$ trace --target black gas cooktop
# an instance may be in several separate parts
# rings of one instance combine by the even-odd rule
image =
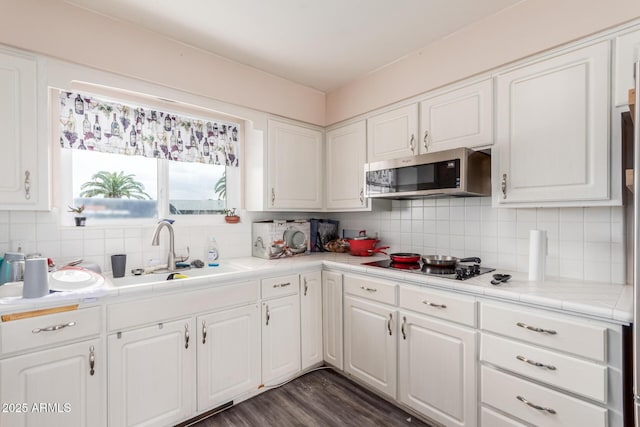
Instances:
[[[440,267],[432,266],[422,262],[409,263],[401,262],[395,262],[390,259],[385,260],[375,261],[364,263],[362,265],[372,266],[419,274],[434,276],[455,280],[466,280],[479,275],[496,270],[493,268],[483,267],[476,263],[458,263],[454,266]]]

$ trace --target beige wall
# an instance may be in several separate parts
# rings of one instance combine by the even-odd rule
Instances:
[[[495,15],[480,21],[385,67],[360,78],[332,92],[327,95],[327,124],[331,124],[468,77],[608,28],[640,17],[640,0],[525,0]]]
[[[116,21],[72,6],[61,0],[2,0],[0,18],[0,43],[85,65],[234,104],[289,117],[314,124],[324,125],[325,120],[325,95],[321,92],[193,48],[166,39],[128,23]]]
[[[385,67],[360,78],[326,95],[321,92],[166,39],[130,24],[112,20],[69,5],[62,0],[2,0],[2,12],[0,16],[0,43],[24,49],[214,99],[319,125],[331,124],[491,69],[636,18],[640,17],[640,0],[527,0],[470,26]]]

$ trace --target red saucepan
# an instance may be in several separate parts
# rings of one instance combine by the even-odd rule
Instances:
[[[386,246],[375,248],[375,246],[380,240],[366,236],[366,232],[364,230],[359,232],[359,236],[354,238],[346,239],[349,244],[349,250],[351,255],[360,256],[370,256],[378,252],[386,254],[383,250],[390,248]]]
[[[420,261],[421,257],[421,255],[416,253],[393,253],[389,255],[391,260],[395,263],[416,263]]]

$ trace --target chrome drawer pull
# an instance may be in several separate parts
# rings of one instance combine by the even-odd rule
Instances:
[[[405,328],[407,320],[406,321],[406,316],[403,316],[403,321],[401,325],[401,332],[404,340],[406,340],[407,339],[406,332]]]
[[[37,328],[32,330],[32,333],[36,333],[45,332],[55,331],[68,327],[72,327],[76,325],[76,322],[72,321],[65,324],[61,324],[47,327],[43,328]]]
[[[390,336],[392,336],[392,332],[391,323],[393,318],[392,317],[392,312],[391,314],[390,312],[389,317],[387,324],[388,331]]]
[[[289,282],[286,283],[276,284],[273,285],[273,288],[280,288],[288,286],[289,286],[292,284]]]
[[[304,278],[304,296],[307,296],[308,289],[308,285],[307,278]]]
[[[558,334],[555,330],[545,329],[528,325],[522,322],[517,322],[516,325],[523,328],[536,332],[549,334],[552,335]]]
[[[266,306],[266,321],[265,325],[268,326],[269,324],[270,319],[271,315],[269,310],[269,306],[267,304]]]
[[[189,348],[189,344],[190,336],[189,331],[188,324],[185,324],[185,330],[184,334],[185,342],[185,349],[187,349]]]
[[[422,303],[428,305],[432,307],[444,309],[448,307],[447,306],[443,304],[438,304],[425,300],[423,300]]]
[[[371,288],[363,286],[360,286],[360,289],[370,292],[375,292],[378,290],[375,288]]]
[[[540,406],[532,403],[530,402],[525,398],[521,396],[516,396],[518,400],[524,403],[533,408],[541,411],[545,411],[551,414],[555,414],[557,413],[554,409]]]
[[[519,355],[515,358],[521,361],[525,362],[531,365],[541,368],[545,368],[549,370],[554,370],[558,369],[556,367],[552,365],[548,365],[538,362],[529,359],[523,356]]]
[[[90,368],[90,374],[92,377],[95,373],[95,350],[94,346],[90,346],[89,364]]]
[[[206,322],[204,319],[202,322],[202,344],[206,344],[207,331],[207,327]]]

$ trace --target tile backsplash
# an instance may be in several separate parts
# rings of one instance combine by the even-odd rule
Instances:
[[[366,229],[369,234],[378,233],[382,244],[390,246],[389,252],[410,252],[458,256],[480,256],[484,265],[507,270],[528,272],[529,231],[533,229],[546,230],[548,237],[547,275],[574,279],[626,283],[625,212],[623,207],[495,209],[491,207],[491,198],[482,198],[453,198],[393,201],[390,210],[350,213],[307,214],[253,213],[241,212],[242,221],[238,224],[221,224],[202,226],[180,224],[179,220],[174,224],[177,255],[182,255],[189,245],[191,259],[202,259],[210,236],[216,237],[222,259],[251,255],[251,221],[263,219],[286,219],[320,217],[340,220],[340,229]],[[0,254],[15,249],[16,242],[21,240],[25,253],[38,252],[61,263],[77,258],[97,263],[106,271],[110,271],[110,254],[127,253],[127,269],[148,264],[149,259],[165,260],[168,237],[163,234],[160,247],[151,246],[153,226],[99,227],[60,227],[57,212],[54,208],[52,212],[0,211]]]
[[[624,284],[626,280],[625,224],[623,207],[557,208],[491,208],[491,197],[481,198],[451,198],[393,201],[391,210],[362,213],[331,213],[329,217],[340,221],[340,228],[357,229],[366,229],[368,234],[378,232],[382,245],[388,245],[391,252],[414,252],[422,254],[454,255],[458,257],[479,256],[485,266],[524,272],[528,272],[529,254],[529,231],[533,229],[546,230],[548,239],[547,275],[574,279],[601,281]]]

